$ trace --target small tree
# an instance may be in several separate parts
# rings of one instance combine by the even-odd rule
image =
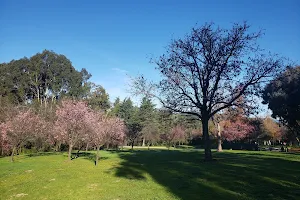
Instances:
[[[141,102],[141,104],[139,108],[138,114],[140,123],[143,129],[147,126],[153,122],[155,115],[154,109],[155,105],[151,102],[151,99],[144,97]],[[145,145],[146,136],[142,133],[145,133],[143,132],[141,133],[143,142],[142,141],[142,146],[146,146]],[[149,134],[148,137],[150,136]]]
[[[141,136],[141,133],[142,127],[140,123],[135,121],[130,121],[130,122],[126,124],[127,128],[126,133],[126,138],[128,139],[130,146],[131,144],[131,149],[133,149],[134,144],[137,139]]]
[[[105,143],[109,143],[114,145],[118,145],[122,143],[124,141],[125,131],[125,126],[123,122],[123,121],[116,117],[108,117],[107,115],[97,112],[99,113],[94,113],[93,117],[89,121],[91,122],[90,125],[93,129],[91,138],[92,140],[91,142],[95,145],[97,149],[96,160],[95,164],[97,165],[98,164],[100,147],[104,145]]]
[[[183,126],[177,125],[171,129],[171,131],[161,135],[161,139],[165,142],[169,150],[170,147],[178,142],[185,140],[185,130]]]
[[[21,147],[27,141],[31,138],[34,138],[38,133],[43,131],[45,127],[44,125],[44,121],[37,115],[33,112],[28,109],[24,111],[21,111],[15,116],[10,119],[8,119],[5,123],[0,126],[2,135],[2,143],[7,146],[5,147],[11,149],[11,160],[13,163],[14,159],[14,155],[17,149]]]
[[[276,140],[280,140],[283,136],[283,130],[280,128],[279,123],[278,123],[273,119],[270,117],[266,117],[263,121],[263,126],[267,135],[269,135],[271,139],[272,137],[273,143],[274,145]]]
[[[0,154],[1,156],[7,154],[8,154],[9,150],[10,150],[10,146],[8,142],[7,135],[8,128],[6,123],[1,123],[0,126],[0,140],[1,154]]]
[[[158,127],[159,125],[158,123],[152,122],[153,123],[148,123],[144,126],[142,130],[142,134],[148,147],[148,151],[150,147],[150,145],[152,145],[159,141],[160,135],[159,133],[160,131]]]
[[[93,114],[91,109],[87,106],[85,102],[69,100],[63,100],[60,105],[56,111],[57,118],[55,122],[56,131],[55,134],[56,134],[55,138],[59,138],[66,142],[69,146],[68,158],[71,160],[71,155],[73,147],[77,144],[78,141],[84,138],[90,133],[91,129],[90,122],[89,120],[93,118]]]

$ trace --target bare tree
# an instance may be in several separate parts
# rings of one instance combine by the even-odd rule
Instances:
[[[160,72],[162,79],[159,83],[149,83],[143,76],[139,77],[133,81],[133,89],[135,93],[158,97],[163,106],[174,112],[183,113],[197,116],[202,122],[202,127],[205,144],[205,160],[212,160],[211,145],[208,128],[208,123],[209,119],[219,112],[226,108],[234,106],[241,106],[238,100],[243,94],[244,98],[243,104],[248,104],[255,101],[254,95],[258,92],[265,81],[274,76],[284,68],[283,59],[271,54],[265,54],[255,41],[262,36],[262,31],[250,33],[250,26],[245,22],[241,24],[234,24],[231,29],[223,29],[212,24],[206,24],[198,28],[193,28],[190,34],[186,35],[183,39],[173,40],[167,48],[166,53],[153,61],[156,65],[156,69]]]

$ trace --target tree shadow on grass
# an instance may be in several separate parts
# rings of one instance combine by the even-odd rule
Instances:
[[[96,164],[95,161],[96,157],[96,153],[90,152],[75,152],[77,153],[72,153],[71,160],[77,159],[78,158],[82,158],[90,161],[95,164]],[[99,160],[104,160],[108,159],[108,157],[100,157]]]
[[[62,155],[64,153],[62,152],[38,152],[34,153],[26,154],[27,157],[31,157],[44,156],[58,155]]]
[[[215,153],[216,162],[203,162],[203,152],[197,151],[178,151],[154,150],[150,151],[135,151],[131,153],[120,153],[119,156],[123,160],[120,166],[114,168],[115,176],[147,181],[146,177],[142,174],[148,173],[155,181],[164,186],[171,192],[182,200],[203,199],[268,199],[272,200],[279,199],[299,199],[300,191],[300,156],[296,157],[296,161],[299,157],[299,162],[285,159],[284,155],[270,156],[257,153],[253,154],[249,153]]]

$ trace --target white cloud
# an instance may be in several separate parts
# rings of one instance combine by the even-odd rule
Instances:
[[[112,68],[112,70],[120,73],[126,74],[130,73],[128,71],[123,69],[117,68]]]

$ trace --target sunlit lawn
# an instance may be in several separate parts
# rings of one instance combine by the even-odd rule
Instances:
[[[17,156],[15,164],[10,162],[8,157],[0,158],[0,199],[101,199],[120,200],[131,199],[135,200],[154,199],[162,200],[173,199],[272,199],[300,199],[300,155],[269,152],[228,151],[221,153],[213,153],[217,161],[209,162],[202,162],[203,152],[195,150],[167,150],[153,149],[149,151],[145,149],[131,152],[127,150],[122,152],[108,151],[101,151],[102,160],[99,162],[99,166],[95,166],[92,159],[94,155],[89,153],[71,161],[66,161],[66,154],[54,154],[48,153],[30,156],[26,155]]]

